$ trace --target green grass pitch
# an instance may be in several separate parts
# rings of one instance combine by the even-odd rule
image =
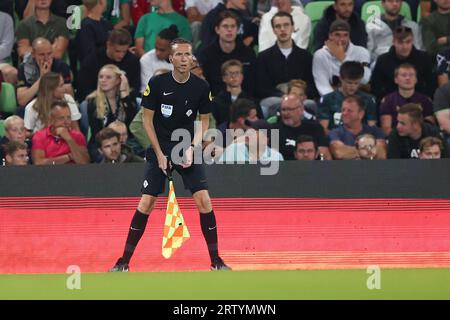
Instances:
[[[172,272],[150,273],[99,273],[81,274],[81,289],[68,290],[66,284],[70,274],[8,275],[0,275],[0,299],[128,299],[189,300],[229,300],[254,299],[258,300],[299,299],[450,299],[450,269],[381,269],[380,289],[368,290],[367,283],[370,276],[365,269],[354,269],[350,270],[309,270],[287,271],[244,271],[222,272]]]

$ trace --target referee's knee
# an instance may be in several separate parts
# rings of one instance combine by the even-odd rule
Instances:
[[[193,196],[195,202],[197,207],[201,214],[202,213],[208,213],[212,211],[212,206],[208,191],[206,190],[201,190],[194,193]]]
[[[156,197],[149,195],[142,195],[141,199],[138,206],[138,210],[142,213],[145,214],[150,214],[150,213],[153,209],[155,205],[157,197]]]

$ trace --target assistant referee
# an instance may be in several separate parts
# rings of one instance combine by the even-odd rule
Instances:
[[[157,76],[150,79],[143,96],[142,100],[144,127],[152,145],[147,151],[146,157],[147,161],[145,176],[142,187],[142,196],[137,209],[132,219],[123,255],[109,272],[129,272],[129,263],[135,249],[145,230],[149,216],[155,205],[158,195],[164,191],[167,170],[170,170],[169,161],[173,163],[173,167],[182,177],[185,188],[190,190],[200,214],[200,220],[202,232],[206,241],[211,261],[211,270],[231,270],[219,256],[216,220],[209,195],[203,164],[193,163],[194,148],[201,148],[203,133],[208,130],[211,98],[209,86],[207,82],[189,72],[193,63],[192,44],[184,39],[179,38],[172,41],[169,59],[175,69],[171,72]],[[184,149],[183,161],[179,161],[171,156],[172,149],[180,142],[172,140],[172,132],[177,129],[185,129],[191,138],[190,146]],[[194,123],[200,113],[201,127],[194,132]]]

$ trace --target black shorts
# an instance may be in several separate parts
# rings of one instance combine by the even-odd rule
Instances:
[[[152,148],[149,148],[146,152],[146,162],[147,160],[143,184],[142,183],[141,193],[151,195],[156,197],[157,196],[165,191],[165,186],[167,182],[167,177],[159,167],[156,154]],[[181,176],[186,190],[187,188],[193,194],[198,191],[203,190],[208,190],[205,171],[203,165],[204,164],[193,164],[187,168],[183,168],[179,165],[172,165],[172,168],[176,170]],[[167,154],[170,161],[170,153]]]

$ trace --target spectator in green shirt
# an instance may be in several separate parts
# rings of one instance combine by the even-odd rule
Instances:
[[[16,34],[17,50],[19,57],[23,58],[26,53],[32,53],[32,43],[36,38],[41,37],[48,39],[52,44],[54,58],[59,59],[63,58],[69,43],[69,31],[66,25],[66,20],[63,18],[55,15],[50,12],[50,8],[52,0],[42,0],[35,3],[34,15],[24,19],[17,25]]]
[[[158,10],[154,12],[148,13],[141,17],[137,26],[135,34],[135,38],[136,54],[140,57],[146,52],[154,49],[156,38],[159,32],[164,29],[170,27],[170,25],[175,24],[178,28],[180,37],[191,41],[192,36],[188,20],[183,16],[174,11],[170,0],[151,0],[151,5],[159,7]]]
[[[130,0],[106,0],[107,6],[106,10],[103,15],[103,16],[113,24],[115,29],[122,28],[126,28],[130,26],[131,20],[131,9]]]
[[[441,50],[450,45],[450,0],[434,0],[438,8],[434,11],[427,17],[422,20],[422,33],[424,45],[427,52],[434,56]]]

